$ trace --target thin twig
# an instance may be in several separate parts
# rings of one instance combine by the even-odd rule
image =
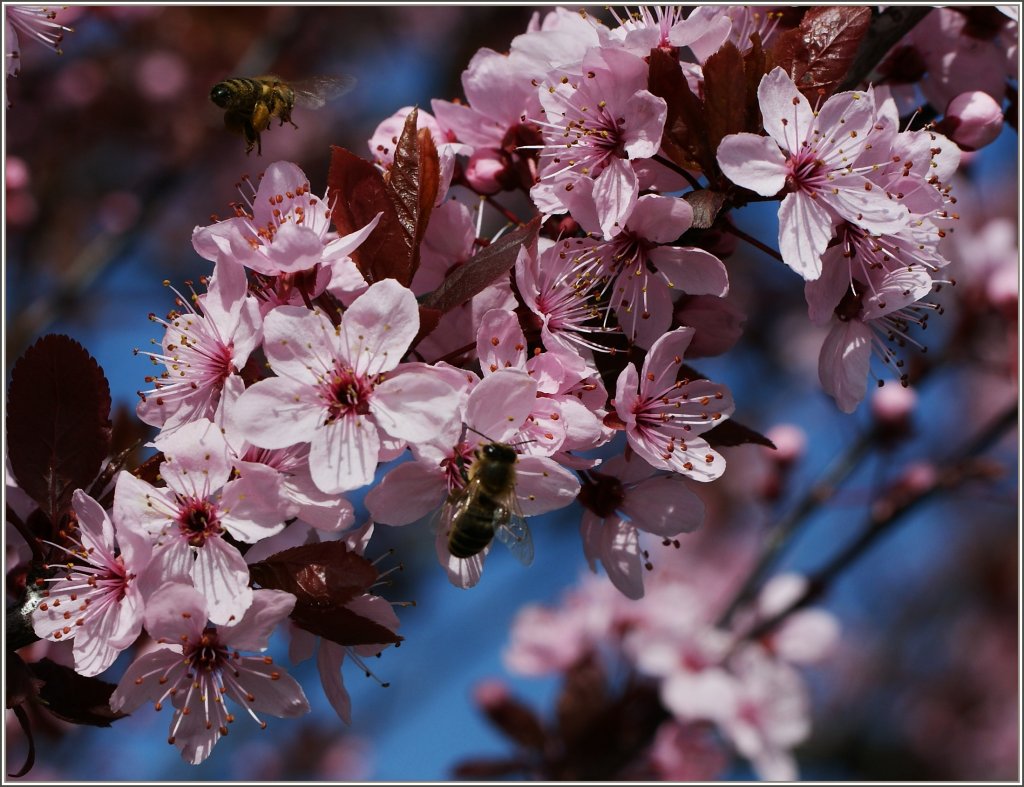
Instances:
[[[721,225],[722,229],[734,235],[738,238],[754,246],[770,256],[784,263],[782,255],[776,250],[759,240],[741,230],[731,223],[724,222]]]
[[[670,160],[657,153],[652,159],[685,178],[694,190],[700,190],[705,188],[689,171]]]

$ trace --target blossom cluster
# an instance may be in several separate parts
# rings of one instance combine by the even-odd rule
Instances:
[[[146,354],[157,368],[140,393],[137,417],[158,430],[149,472],[121,470],[111,481],[108,506],[81,490],[74,494],[71,539],[32,619],[39,638],[73,642],[76,671],[99,675],[145,631],[157,646],[137,658],[110,699],[115,712],[170,701],[175,709],[169,739],[191,763],[203,762],[235,717],[224,705],[229,698],[253,715],[295,716],[310,709],[302,688],[266,656],[241,656],[239,651],[264,651],[273,628],[290,620],[293,656],[317,655],[324,691],[343,720],[352,716],[339,669],[346,656],[358,663],[399,640],[394,606],[376,593],[379,574],[363,556],[376,527],[434,523],[438,561],[452,584],[465,589],[480,583],[491,543],[530,538],[525,519],[579,503],[582,550],[592,569],[600,563],[613,587],[600,598],[642,599],[651,562],[642,533],[670,541],[701,526],[705,508],[693,486],[718,480],[727,469],[721,447],[745,441],[723,430],[736,408],[730,389],[689,365],[694,357],[724,352],[738,339],[723,252],[696,231],[711,227],[699,194],[736,208],[755,200],[779,200],[779,256],[803,280],[810,319],[829,328],[819,363],[822,387],[849,413],[865,395],[873,351],[897,370],[913,325],[924,327],[945,262],[938,244],[957,219],[948,182],[959,163],[959,147],[934,129],[902,130],[896,101],[885,86],[839,92],[813,103],[781,66],[756,75],[757,124],[722,136],[709,159],[683,165],[666,150],[676,104],[655,92],[657,57],[670,58],[674,78],[693,100],[709,95],[724,51],[751,59],[782,32],[779,15],[748,8],[704,7],[689,15],[673,7],[641,10],[609,28],[585,15],[556,8],[512,40],[508,53],[479,50],[463,75],[464,101],[433,100],[430,113],[404,109],[382,123],[368,143],[372,165],[336,150],[324,194],[294,162],[271,162],[256,184],[247,180],[232,217],[194,228],[191,245],[212,269],[164,318],[150,315],[165,333]],[[807,733],[803,690],[781,646],[737,645],[729,634],[667,615],[632,629],[620,645],[639,670],[655,677],[677,724],[711,720],[768,779],[793,777],[788,749]],[[506,483],[497,482],[486,449],[495,444],[513,448],[517,459]],[[453,555],[453,536],[471,522],[485,532],[474,554]],[[522,228],[483,238],[482,225],[500,215]],[[307,571],[291,549],[323,560]],[[507,262],[476,281],[477,271],[503,256]],[[354,495],[364,501],[370,519],[358,523]],[[506,195],[526,207],[516,215],[501,203]],[[658,585],[660,597],[689,591]]]

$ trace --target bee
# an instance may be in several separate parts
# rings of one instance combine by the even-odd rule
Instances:
[[[261,133],[269,128],[272,117],[278,117],[281,126],[286,122],[297,128],[290,115],[296,105],[312,109],[316,109],[349,91],[355,84],[355,78],[350,76],[318,76],[289,83],[274,74],[256,77],[234,77],[217,83],[211,90],[210,97],[213,103],[225,110],[225,126],[230,132],[243,134],[248,155],[255,146],[261,156]]]
[[[515,495],[515,488],[517,453],[513,445],[497,442],[488,442],[480,445],[475,452],[475,461],[470,468],[465,487],[451,492],[441,513],[441,526],[447,528],[449,553],[455,557],[465,559],[479,554],[495,539],[504,544],[523,565],[531,565],[535,553],[529,529],[519,510]]]

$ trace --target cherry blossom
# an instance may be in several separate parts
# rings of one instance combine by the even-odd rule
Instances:
[[[158,376],[145,378],[154,388],[138,392],[141,399],[136,412],[143,422],[169,430],[188,422],[215,418],[225,386],[241,385],[240,371],[262,340],[262,323],[256,299],[248,295],[244,270],[234,262],[224,260],[216,265],[206,293],[188,300],[179,295],[178,302],[185,312],[172,312],[166,321],[151,315],[150,319],[166,327],[161,352],[143,352],[155,365],[162,364],[167,368]]]
[[[60,564],[66,573],[52,580],[31,617],[37,636],[57,642],[74,639],[75,670],[82,675],[93,676],[105,671],[120,653],[135,642],[142,628],[143,598],[138,579],[150,559],[151,549],[150,543],[127,528],[117,532],[107,513],[96,501],[81,490],[76,490],[71,501],[77,518],[79,537],[71,537],[75,548],[65,549],[69,560]]]
[[[603,565],[611,582],[629,598],[642,598],[644,593],[643,574],[647,557],[640,544],[639,531],[647,532],[665,539],[694,530],[701,525],[704,514],[704,503],[689,489],[678,475],[658,473],[647,463],[636,459],[629,461],[617,456],[603,463],[598,470],[584,471],[580,502],[585,510],[581,524],[584,552],[593,571],[598,561]]]
[[[611,48],[593,48],[584,55],[578,71],[556,71],[547,76],[548,85],[539,90],[544,119],[540,124],[543,135],[541,182],[531,189],[531,195],[543,213],[565,212],[564,194],[573,187],[571,172],[594,179],[593,191],[597,205],[598,223],[605,238],[617,234],[639,197],[640,181],[630,162],[651,157],[658,152],[667,110],[665,100],[647,91],[647,65],[642,59],[623,50]]]
[[[242,477],[233,479],[227,444],[218,427],[205,419],[188,424],[161,436],[155,443],[165,456],[159,472],[167,486],[157,488],[123,470],[117,477],[113,514],[119,525],[151,540],[154,554],[149,569],[161,580],[190,580],[203,593],[211,620],[220,624],[240,619],[253,599],[248,570],[239,550],[224,538],[225,534],[251,544],[284,528],[288,503],[282,499],[280,475],[269,467],[249,466]]]
[[[310,442],[310,464],[313,480],[321,491],[330,494],[358,488],[370,483],[387,440],[423,441],[429,439],[455,417],[452,388],[436,370],[422,364],[399,364],[419,328],[419,317],[413,294],[390,278],[374,284],[351,305],[337,328],[321,313],[298,307],[278,307],[266,317],[264,350],[277,376],[257,382],[242,394],[235,409],[235,423],[250,443],[270,450]]]
[[[833,235],[833,225],[841,218],[873,232],[897,230],[905,223],[907,210],[871,182],[853,163],[870,140],[877,113],[871,91],[836,93],[815,111],[782,68],[777,68],[762,78],[757,93],[768,137],[745,133],[730,135],[723,139],[716,154],[722,170],[733,182],[768,198],[787,190],[779,210],[779,249],[786,264],[808,281],[821,276],[821,257]]]
[[[719,477],[725,469],[725,461],[700,435],[731,414],[734,407],[731,395],[725,386],[706,380],[678,379],[684,354],[694,333],[692,328],[680,328],[666,334],[655,342],[645,360],[640,375],[631,362],[618,377],[614,408],[625,429],[630,446],[653,467],[681,473],[697,480],[707,482]]]
[[[42,6],[26,5],[12,5],[4,7],[5,17],[5,55],[7,76],[17,76],[20,68],[20,45],[19,34],[38,41],[43,44],[54,49],[59,54],[63,54],[60,45],[66,32],[73,32],[73,29],[56,21],[57,12]]]
[[[161,647],[142,656],[131,665],[109,699],[113,710],[129,713],[151,700],[158,711],[169,698],[174,710],[167,741],[180,749],[183,759],[192,764],[204,762],[221,736],[227,735],[235,717],[226,706],[225,697],[240,705],[264,730],[267,725],[260,714],[289,718],[309,712],[309,705],[300,685],[266,656],[241,656],[239,651],[266,651],[272,630],[292,611],[296,597],[277,590],[255,590],[249,610],[231,626],[207,627],[207,609],[205,596],[184,583],[165,583],[146,605],[145,628]]]
[[[330,214],[326,200],[312,195],[308,178],[297,166],[289,162],[276,162],[268,167],[252,197],[245,205],[236,206],[236,216],[206,227],[195,227],[192,239],[195,250],[206,259],[215,261],[224,256],[258,273],[271,277],[300,273],[321,264],[325,269],[354,267],[348,255],[364,241],[376,227],[379,215],[364,227],[346,236],[338,237],[330,229]]]

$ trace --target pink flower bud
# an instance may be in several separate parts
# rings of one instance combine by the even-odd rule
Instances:
[[[480,194],[487,195],[493,195],[502,189],[501,181],[507,169],[506,162],[499,151],[490,149],[483,149],[475,152],[470,159],[466,167],[465,176],[470,187]]]
[[[776,451],[770,452],[773,459],[781,464],[791,464],[801,458],[806,450],[807,437],[804,429],[792,424],[780,424],[771,428],[766,435],[776,446]]]
[[[913,389],[895,385],[887,385],[878,389],[871,401],[871,406],[874,417],[883,425],[900,427],[906,424],[916,406],[917,396]]]
[[[1003,112],[999,103],[986,92],[976,90],[961,93],[949,102],[940,129],[949,136],[961,147],[971,150],[979,149],[993,142],[1000,134],[1003,124]]]

